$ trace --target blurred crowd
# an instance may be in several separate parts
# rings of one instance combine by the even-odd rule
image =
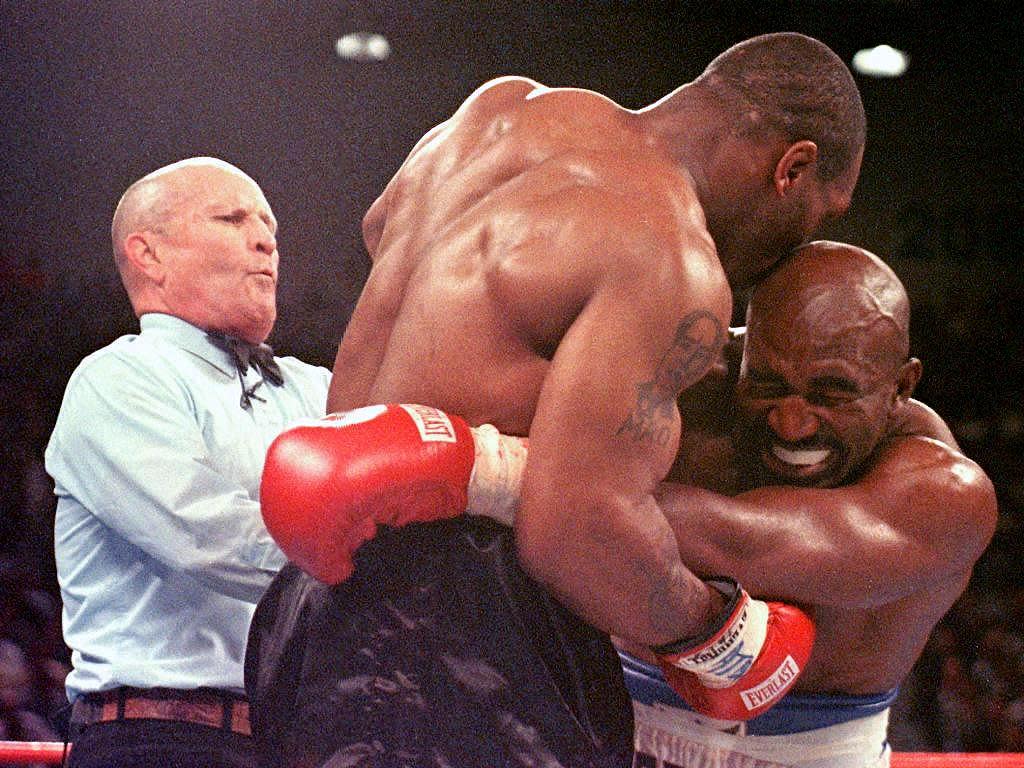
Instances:
[[[53,720],[67,704],[62,683],[69,669],[69,655],[61,637],[60,604],[52,552],[52,523],[55,504],[51,482],[45,472],[42,454],[49,427],[35,399],[40,394],[22,381],[0,378],[0,464],[4,476],[0,486],[0,740],[33,741],[59,741],[62,737]]]
[[[913,302],[912,353],[925,362],[925,375],[917,394],[948,420],[965,453],[980,463],[996,484],[1000,505],[1000,527],[991,546],[977,566],[970,587],[936,629],[912,675],[905,683],[891,720],[891,740],[898,751],[1024,751],[1024,571],[1019,553],[1024,515],[1024,338],[1014,319],[1024,300],[1023,280],[1010,273],[1010,262],[997,263],[1008,275],[968,289],[951,279],[938,293],[915,295],[915,281],[904,276]],[[60,601],[52,555],[52,523],[55,501],[43,464],[43,452],[64,384],[0,366],[0,463],[4,475],[0,488],[0,740],[61,740],[54,717],[65,703],[62,681],[68,670],[68,654],[60,634]],[[915,262],[934,268],[935,248],[910,239],[901,255],[911,272]],[[924,227],[922,238],[934,231]]]
[[[1024,338],[1013,318],[1024,297],[1018,280],[1009,280],[964,302],[944,301],[940,307],[917,301],[912,311],[912,343],[915,355],[925,361],[925,376],[918,394],[948,420],[964,452],[984,468],[996,486],[1000,509],[999,527],[990,546],[977,565],[969,588],[934,631],[922,656],[902,690],[898,711],[894,713],[893,740],[897,749],[935,751],[995,751],[1024,752],[1024,571],[1021,567],[1021,544],[1024,540]]]
[[[1002,589],[995,591],[973,589],[966,593],[932,634],[925,652],[902,692],[904,705],[900,726],[928,751],[1000,752],[1024,752],[1024,634],[1021,630],[1024,613],[1024,589]],[[916,746],[913,742],[905,747],[908,751]]]

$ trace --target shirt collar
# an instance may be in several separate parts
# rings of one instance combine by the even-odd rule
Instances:
[[[159,337],[209,363],[230,378],[236,378],[237,372],[234,362],[226,351],[216,347],[207,338],[207,331],[174,316],[162,313],[145,313],[139,319],[142,335],[149,337]]]

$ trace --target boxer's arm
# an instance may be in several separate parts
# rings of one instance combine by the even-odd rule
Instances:
[[[908,437],[889,444],[876,459],[872,468],[858,481],[840,488],[818,489],[775,486],[759,488],[731,498],[684,486],[663,484],[657,496],[676,532],[683,561],[701,573],[725,572],[739,579],[753,593],[803,603],[869,608],[957,578],[974,563],[992,536],[996,519],[996,500],[990,481],[976,464],[934,440]]]
[[[362,219],[362,233],[367,252],[373,264],[345,330],[345,334],[337,349],[327,401],[327,413],[340,412],[367,405],[370,391],[386,346],[382,341],[401,306],[402,294],[394,288],[405,284],[407,276],[399,273],[409,271],[417,261],[410,259],[397,259],[378,261],[377,257],[389,220],[389,212],[400,179],[410,172],[408,167],[430,142],[447,128],[449,120],[432,127],[416,144],[381,194],[370,206]]]
[[[519,557],[527,571],[582,617],[607,632],[651,645],[672,687],[697,710],[712,717],[747,720],[775,705],[807,664],[814,635],[813,624],[803,611],[783,604],[755,601],[731,579],[713,586],[700,580],[681,562],[675,537],[652,494],[673,461],[681,427],[676,397],[711,369],[725,341],[731,296],[712,249],[701,251],[701,243],[682,243],[686,259],[679,254],[616,253],[596,276],[596,283],[558,345],[542,388],[530,433],[530,452],[523,480],[522,503],[515,521]],[[614,234],[598,232],[609,242],[623,244]],[[645,231],[640,243],[660,242]],[[600,249],[583,249],[591,259]]]
[[[429,161],[427,155],[438,142],[443,140],[456,122],[473,119],[472,110],[497,100],[519,101],[544,86],[527,78],[503,77],[485,83],[467,98],[452,117],[436,125],[424,134],[409,153],[382,193],[370,206],[362,220],[363,239],[373,265],[337,350],[327,404],[327,412],[340,412],[370,404],[370,393],[386,347],[384,342],[402,304],[402,290],[419,261],[413,258],[378,259],[378,254],[388,250],[388,228],[392,227],[401,234],[407,234],[413,228],[399,216],[392,216],[392,210],[402,210],[403,206],[394,204],[406,185],[416,190],[417,176],[422,173],[415,163],[424,160]],[[429,192],[418,189],[414,194],[429,197]]]
[[[707,588],[680,563],[674,537],[652,494],[674,459],[680,428],[675,396],[706,373],[724,342],[731,301],[723,278],[699,251],[688,264],[676,258],[669,266],[655,254],[616,253],[599,263],[598,244],[582,246],[590,262],[549,271],[559,279],[558,287],[536,286],[532,295],[561,293],[551,306],[572,306],[577,300],[564,292],[579,289],[581,306],[555,351],[538,403],[530,434],[530,454],[523,479],[522,506],[516,518],[517,541],[523,566],[584,618],[604,630],[650,644],[664,643],[695,633],[707,619],[714,601]],[[530,258],[550,261],[550,254]]]

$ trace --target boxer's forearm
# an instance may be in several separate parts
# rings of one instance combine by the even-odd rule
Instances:
[[[590,504],[566,499],[558,505],[559,514],[548,515],[530,502],[528,494],[516,519],[517,540],[520,562],[530,575],[557,596],[565,605],[599,629],[643,644],[660,644],[701,633],[721,607],[721,598],[681,564],[674,537],[651,498],[640,509],[619,507],[607,499],[593,499]]]
[[[797,488],[780,486],[755,489],[731,498],[691,487],[663,484],[657,495],[678,540],[681,559],[699,573],[726,573],[740,580],[754,594],[807,604],[867,608],[891,601],[948,579],[949,569],[940,564],[939,550],[930,539],[914,534],[913,529],[886,516],[884,510],[911,496],[909,492],[889,496],[855,486],[836,489]]]

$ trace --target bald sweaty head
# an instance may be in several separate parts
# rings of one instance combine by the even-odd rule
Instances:
[[[821,350],[830,348],[839,356],[881,370],[893,370],[905,361],[909,352],[909,300],[900,279],[882,260],[868,251],[851,245],[827,241],[815,241],[799,248],[754,290],[748,312],[748,332],[790,349]]]
[[[754,291],[748,306],[746,339],[736,395],[741,412],[739,448],[747,454],[763,482],[828,487],[840,484],[860,471],[896,421],[902,404],[909,398],[920,376],[920,361],[908,359],[908,299],[899,278],[880,259],[859,247],[817,240],[796,250]]]

